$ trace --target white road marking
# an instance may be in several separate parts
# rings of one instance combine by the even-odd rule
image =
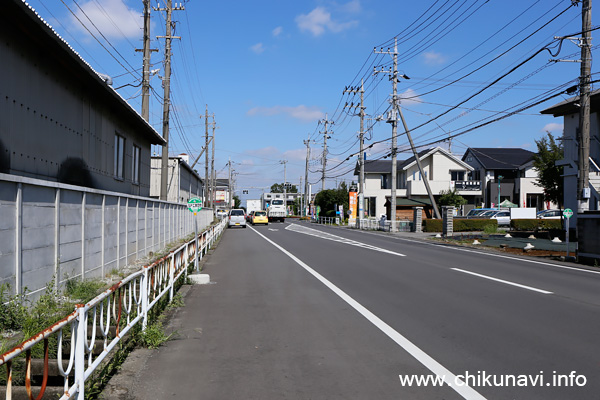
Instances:
[[[463,247],[453,246],[445,246],[442,244],[423,241],[419,240],[396,237],[393,238],[397,240],[423,244],[433,246],[439,247],[443,249],[448,249],[456,251],[461,251],[474,253],[482,255],[507,259],[520,261],[528,263],[543,265],[564,269],[572,270],[587,273],[596,274],[600,274],[600,271],[596,271],[582,268],[566,266],[547,262],[527,259],[492,253],[475,250],[467,249]],[[391,237],[384,235],[378,235],[384,237]],[[377,234],[366,232],[367,233],[377,235]]]
[[[446,383],[460,395],[464,398],[470,400],[487,400],[483,396],[426,353],[411,342],[378,317],[313,269],[289,252],[259,232],[252,229],[259,235],[268,242],[281,251],[302,267],[357,311],[418,361],[432,372],[438,376],[443,376]]]
[[[274,229],[270,228],[267,230],[272,231],[278,231],[278,229]]]
[[[284,229],[316,237],[341,243],[355,246],[377,251],[398,256],[406,256],[403,254],[399,253],[353,240],[349,239],[326,232],[321,231],[303,226],[295,224],[290,224]]]
[[[553,292],[548,291],[516,283],[509,281],[504,280],[473,272],[464,270],[457,268],[450,268],[453,270],[476,276],[495,281],[514,286],[533,291],[538,292],[544,294],[553,294]]]

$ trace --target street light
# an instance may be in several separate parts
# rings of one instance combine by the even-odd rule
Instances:
[[[497,205],[498,211],[500,208],[500,204],[501,186],[501,180],[504,178],[502,177],[504,176],[500,175],[498,177],[498,201]]]

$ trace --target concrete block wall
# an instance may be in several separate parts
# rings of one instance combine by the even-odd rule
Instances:
[[[40,296],[54,276],[59,287],[69,279],[83,279],[104,277],[113,270],[118,270],[140,258],[162,249],[168,244],[194,232],[194,216],[185,205],[111,192],[4,174],[0,174],[0,284],[10,284],[12,294],[24,293],[34,299]],[[203,210],[197,214],[199,231],[213,222],[213,210]]]

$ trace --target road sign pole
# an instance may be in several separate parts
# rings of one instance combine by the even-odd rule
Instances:
[[[202,208],[202,200],[196,197],[188,200],[188,208],[194,215],[195,239],[195,245],[196,249],[194,261],[194,269],[199,273],[198,259],[198,255],[200,251],[198,247],[198,233],[197,218],[197,214]]]
[[[570,218],[566,218],[566,247],[567,245],[566,257],[568,260],[569,256],[569,224]]]
[[[198,255],[200,251],[198,247],[198,232],[197,215],[198,214],[194,213],[195,237],[195,248],[196,248],[194,264],[194,268],[196,272],[199,272],[198,259]]]
[[[567,247],[566,256],[567,260],[569,257],[569,230],[570,232],[569,221],[573,214],[573,212],[570,208],[566,208],[563,212],[563,216],[566,220],[566,225],[565,223],[566,231],[566,243]]]

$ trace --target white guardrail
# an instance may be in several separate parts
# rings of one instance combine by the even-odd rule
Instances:
[[[46,388],[49,366],[49,338],[53,335],[57,335],[58,346],[57,357],[57,365],[59,372],[64,379],[64,394],[60,399],[84,399],[86,381],[101,363],[135,324],[142,321],[142,329],[146,328],[149,310],[167,293],[172,301],[175,282],[183,275],[187,276],[188,267],[195,259],[197,245],[200,250],[198,255],[200,260],[222,232],[228,221],[224,219],[198,235],[198,246],[194,238],[159,260],[128,276],[87,303],[77,305],[75,311],[53,325],[48,327],[0,356],[0,366],[6,365],[6,400],[12,399],[12,361],[24,352],[26,356],[26,369],[25,386],[30,399],[41,399]],[[44,346],[44,365],[43,380],[40,392],[35,398],[31,392],[31,348],[42,341]],[[68,364],[64,369],[62,349],[64,336],[70,336],[70,348]],[[98,329],[100,334],[99,340],[103,350],[94,358],[94,351]],[[115,335],[109,334],[111,325],[116,327]]]

